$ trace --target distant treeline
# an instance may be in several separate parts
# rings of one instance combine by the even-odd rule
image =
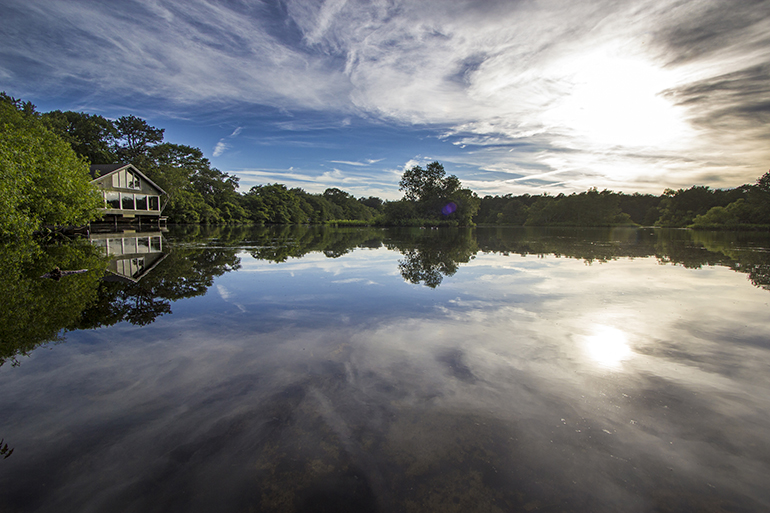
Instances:
[[[0,176],[4,192],[0,200],[0,239],[16,237],[53,225],[81,225],[98,218],[101,200],[89,184],[88,164],[132,163],[168,193],[162,211],[173,224],[333,224],[399,226],[467,226],[478,224],[545,226],[649,226],[711,228],[770,228],[770,171],[755,182],[725,191],[696,185],[689,189],[667,190],[660,196],[618,193],[593,189],[578,194],[502,196],[479,197],[452,175],[447,176],[442,165],[436,161],[423,168],[417,165],[405,171],[399,184],[403,199],[389,202],[373,196],[359,198],[334,187],[317,194],[275,183],[255,186],[245,193],[238,192],[238,178],[213,168],[199,148],[164,142],[164,129],[153,127],[140,118],[128,115],[112,121],[102,116],[70,111],[37,112],[34,105],[0,93]]]
[[[666,189],[661,196],[635,193],[630,195],[606,190],[600,192],[594,188],[578,194],[502,196],[487,196],[482,199],[480,209],[473,221],[480,224],[499,224],[525,226],[614,226],[631,225],[670,227],[690,227],[700,229],[745,228],[770,228],[770,171],[758,179],[755,184],[746,184],[733,189],[712,189],[706,186],[696,186],[678,190]]]

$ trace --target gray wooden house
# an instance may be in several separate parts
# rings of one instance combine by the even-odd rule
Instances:
[[[159,224],[167,219],[161,215],[164,205],[161,201],[166,194],[162,189],[131,164],[110,164],[108,165],[94,165],[90,166],[92,181],[102,193],[104,199],[103,216],[104,221],[111,221],[116,225],[120,223],[147,222]]]

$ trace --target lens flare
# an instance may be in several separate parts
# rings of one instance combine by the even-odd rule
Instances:
[[[449,202],[449,203],[445,205],[442,209],[442,211],[443,215],[447,216],[456,211],[457,207],[455,203],[453,202]]]

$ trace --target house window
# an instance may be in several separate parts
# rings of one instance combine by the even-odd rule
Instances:
[[[138,277],[143,271],[145,267],[145,263],[144,258],[131,258],[129,259],[123,259],[116,262],[117,271],[119,275],[134,277]]]
[[[125,237],[127,238],[123,238],[123,248],[124,254],[132,254],[137,253],[137,239],[135,238]]]
[[[119,239],[108,239],[108,254],[112,256],[113,255],[123,255],[122,239],[118,238]]]
[[[105,255],[108,254],[108,240],[106,239],[94,239],[96,240],[92,240],[92,244],[96,247],[100,249]]]
[[[161,252],[162,250],[162,246],[161,237],[151,237],[150,240],[150,248],[151,252]]]
[[[105,192],[105,199],[107,208],[114,209],[120,209],[120,194],[116,192]]]
[[[159,203],[159,196],[150,196],[149,199],[149,210],[158,211],[160,210]]]
[[[135,197],[136,210],[147,210],[148,208],[147,196],[145,195],[136,194]]]
[[[134,201],[134,195],[129,193],[121,193],[121,204],[123,210],[135,210]]]
[[[121,170],[112,175],[112,185],[114,188],[137,189],[141,188],[140,176],[128,170]]]
[[[131,171],[127,171],[127,188],[132,189],[140,189],[141,187],[140,181],[140,177]]]
[[[150,251],[150,241],[149,237],[142,237],[137,239],[137,252],[140,253],[149,253]]]

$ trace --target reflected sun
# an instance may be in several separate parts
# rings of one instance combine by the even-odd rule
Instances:
[[[607,326],[599,325],[594,327],[592,334],[584,337],[585,349],[589,357],[600,366],[610,368],[618,368],[623,361],[632,357],[633,353],[629,345],[627,337],[625,333],[619,329]]]

